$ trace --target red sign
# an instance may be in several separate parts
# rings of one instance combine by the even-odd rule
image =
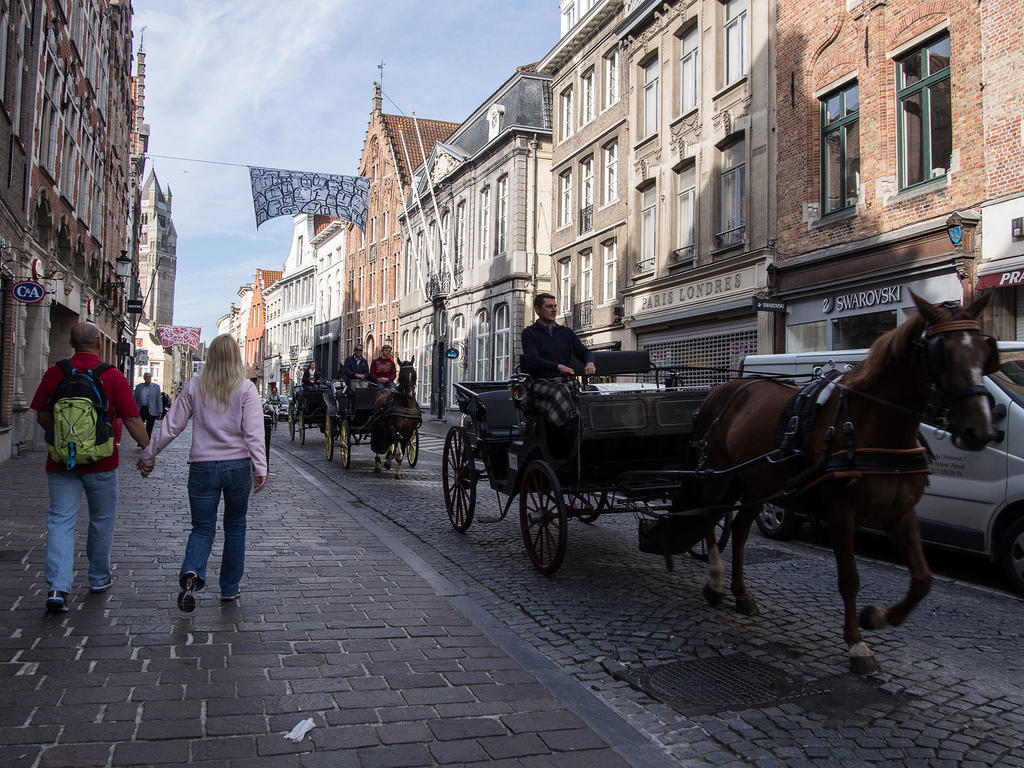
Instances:
[[[1011,287],[1024,284],[1024,270],[1014,270],[990,274],[980,276],[975,289],[982,290],[997,287]]]

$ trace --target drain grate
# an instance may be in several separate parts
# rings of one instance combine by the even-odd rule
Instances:
[[[671,663],[649,668],[620,670],[616,676],[686,715],[704,714],[722,711],[735,711],[768,706],[805,697],[827,694],[829,690],[818,684],[798,681],[761,662],[741,653],[717,657]]]

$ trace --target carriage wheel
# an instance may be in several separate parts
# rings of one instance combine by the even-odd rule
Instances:
[[[334,449],[334,436],[332,430],[332,423],[330,414],[328,411],[325,415],[324,427],[325,445],[325,452],[327,460],[330,461],[333,459]]]
[[[567,542],[567,516],[562,491],[558,480],[548,462],[537,460],[527,466],[520,489],[520,521],[523,538],[528,554],[535,567],[544,575],[552,575],[558,570],[564,558]]]
[[[337,440],[342,466],[348,470],[351,460],[351,438],[348,421],[342,420],[339,426],[339,430]]]
[[[733,510],[729,510],[718,521],[715,526],[715,533],[719,552],[722,552],[727,544],[730,537],[734,514]],[[705,539],[703,537],[689,549],[689,554],[696,559],[706,562],[708,559],[708,553]]]
[[[288,416],[288,421],[290,438],[293,442],[295,438],[295,426],[294,413],[293,408],[289,405]]]
[[[406,460],[407,466],[411,468],[415,467],[418,460],[418,428],[410,438],[406,451]]]
[[[568,513],[586,523],[592,523],[600,516],[601,510],[608,506],[607,492],[588,491],[584,492],[575,491],[565,494],[565,501]]]
[[[443,450],[442,467],[442,485],[449,518],[452,525],[458,532],[465,532],[471,524],[475,510],[476,492],[476,482],[474,461],[460,428],[452,427],[447,434]]]

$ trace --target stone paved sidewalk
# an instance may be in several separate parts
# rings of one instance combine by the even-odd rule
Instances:
[[[164,451],[152,476],[143,481],[133,469],[137,453],[132,446],[122,453],[120,504],[113,553],[115,585],[105,594],[89,595],[86,580],[84,503],[77,530],[75,582],[68,614],[45,616],[44,548],[47,495],[41,453],[0,464],[0,766],[359,766],[481,765],[496,766],[611,766],[660,764],[666,758],[567,678],[530,661],[529,649],[513,655],[493,640],[503,628],[467,598],[445,597],[444,578],[415,566],[417,558],[343,500],[327,498],[294,464],[274,451],[268,488],[250,504],[246,573],[239,602],[220,605],[216,591],[221,531],[210,562],[209,585],[193,614],[180,613],[175,604],[177,574],[188,528],[186,434]],[[307,717],[316,725],[300,744],[285,740],[284,734]]]

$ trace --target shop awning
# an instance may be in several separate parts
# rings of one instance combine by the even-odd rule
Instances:
[[[976,289],[980,290],[1003,287],[1013,287],[1024,284],[1024,257],[1017,257],[993,260],[982,264],[978,270],[978,278]]]

